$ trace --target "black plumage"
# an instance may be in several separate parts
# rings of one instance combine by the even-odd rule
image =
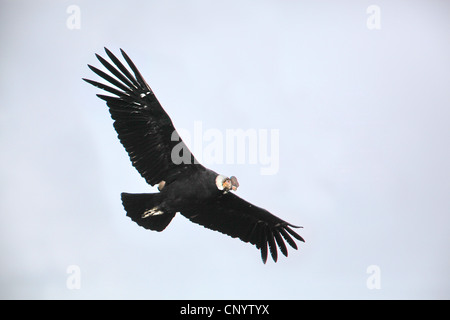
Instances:
[[[305,241],[291,228],[299,228],[275,216],[267,211],[244,200],[232,193],[239,185],[235,177],[228,178],[202,166],[195,158],[179,137],[170,118],[158,101],[153,92],[132,61],[122,49],[121,53],[132,72],[115,56],[105,47],[106,53],[113,64],[96,54],[98,59],[111,75],[88,64],[91,70],[110,84],[108,85],[88,79],[82,79],[114,96],[96,95],[106,101],[120,141],[125,148],[133,165],[147,182],[152,186],[158,184],[159,193],[131,194],[122,192],[122,201],[128,216],[139,225],[147,229],[163,231],[178,211],[190,220],[207,228],[218,231],[256,246],[261,251],[262,261],[266,262],[269,250],[275,263],[278,257],[277,246],[286,257],[288,253],[285,241],[293,248],[298,249],[294,239]]]

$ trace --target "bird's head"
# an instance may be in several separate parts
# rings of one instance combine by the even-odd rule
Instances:
[[[226,193],[231,190],[236,191],[239,186],[239,184],[236,177],[232,175],[229,179],[228,177],[222,175],[218,175],[215,182],[218,189],[225,192]]]

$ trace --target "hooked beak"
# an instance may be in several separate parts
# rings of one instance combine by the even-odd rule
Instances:
[[[233,175],[230,179],[231,183],[231,189],[234,191],[236,191],[239,186],[239,184],[236,177],[234,176]]]

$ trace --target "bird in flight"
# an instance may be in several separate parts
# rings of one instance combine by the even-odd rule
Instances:
[[[127,54],[121,48],[121,53],[128,66],[127,68],[109,49],[104,49],[111,62],[96,54],[97,58],[110,74],[90,65],[87,66],[96,74],[108,82],[108,85],[95,81],[83,78],[84,81],[113,95],[96,95],[106,101],[120,141],[125,148],[133,165],[150,186],[158,185],[159,193],[144,193],[138,194],[122,193],[121,198],[128,217],[144,228],[156,231],[163,231],[178,212],[194,223],[255,245],[261,252],[262,261],[266,263],[269,251],[275,263],[278,257],[277,246],[286,257],[288,253],[285,241],[293,248],[298,249],[294,239],[304,242],[303,238],[291,228],[299,228],[277,217],[266,210],[250,203],[230,191],[236,191],[239,185],[236,177],[219,174],[201,165],[180,138],[169,116],[159,103],[152,90]]]

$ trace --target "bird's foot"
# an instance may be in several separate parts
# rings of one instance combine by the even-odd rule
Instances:
[[[147,210],[143,213],[141,217],[143,218],[147,218],[147,217],[160,215],[164,213],[159,207],[154,207],[154,208]]]

